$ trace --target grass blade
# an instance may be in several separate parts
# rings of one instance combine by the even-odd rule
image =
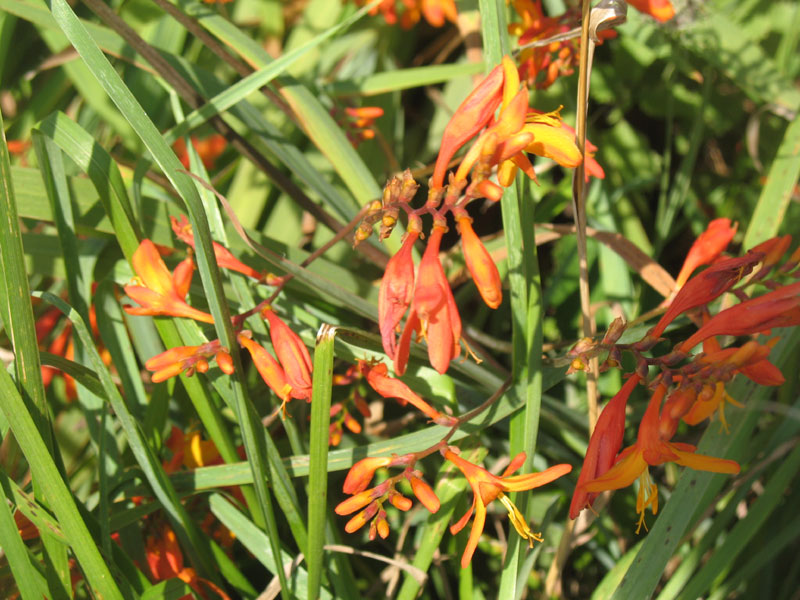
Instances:
[[[308,492],[308,550],[306,556],[309,577],[308,584],[308,599],[318,598],[322,578],[323,566],[323,547],[325,540],[326,519],[328,510],[327,493],[328,472],[327,465],[328,452],[334,345],[336,328],[323,325],[318,334],[314,356],[309,455],[310,464]]]

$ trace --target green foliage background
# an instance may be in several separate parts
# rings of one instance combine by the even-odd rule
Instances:
[[[0,143],[0,305],[7,370],[0,370],[0,596],[175,599],[190,591],[180,579],[152,584],[144,558],[142,519],[149,515],[170,521],[189,563],[204,577],[242,598],[255,598],[277,577],[284,597],[543,597],[543,581],[563,530],[576,473],[517,501],[547,540],[531,552],[514,538],[497,537],[493,523],[508,533],[506,517],[493,513],[472,567],[457,568],[467,532],[451,537],[445,528],[469,506],[465,482],[448,464],[424,463],[443,506],[439,512],[390,513],[393,533],[386,542],[367,543],[364,531],[348,536],[331,508],[340,501],[344,473],[358,458],[421,450],[441,439],[445,429],[417,421],[394,436],[347,435],[340,448],[328,450],[328,404],[340,396],[328,375],[363,357],[383,358],[376,330],[377,281],[401,234],[358,253],[342,242],[306,268],[301,262],[357,214],[396,169],[432,164],[446,122],[475,80],[514,45],[505,32],[511,10],[501,1],[457,2],[464,28],[482,19],[483,63],[469,62],[455,26],[401,30],[338,0],[240,0],[220,6],[187,1],[0,0],[0,107],[5,139],[32,143],[26,154],[11,156]],[[588,127],[607,177],[591,184],[589,226],[622,234],[674,274],[693,240],[713,217],[726,216],[741,223],[734,244],[744,249],[779,233],[796,233],[798,223],[800,10],[794,1],[677,2],[678,16],[663,27],[636,12],[595,54]],[[700,451],[739,460],[743,473],[735,479],[668,468],[659,476],[667,499],[648,535],[633,535],[634,493],[618,492],[573,551],[563,573],[564,598],[795,598],[800,578],[797,472],[799,467],[798,332],[786,331],[772,355],[788,382],[777,391],[737,381],[729,392],[747,407],[729,410],[730,435],[712,422],[700,440]],[[580,334],[575,241],[567,237],[536,250],[536,224],[568,222],[571,179],[555,169],[541,175],[539,187],[520,181],[497,206],[484,206],[475,227],[501,255],[508,300],[494,313],[481,304],[471,282],[454,289],[460,307],[489,361],[455,361],[446,377],[432,371],[420,346],[412,352],[408,383],[435,406],[463,413],[488,398],[511,373],[514,384],[496,405],[454,436],[470,460],[494,463],[525,448],[530,471],[563,461],[579,466],[588,441],[582,383],[552,361]],[[118,292],[134,275],[128,262],[143,237],[173,248],[168,216],[188,214],[198,242],[193,304],[210,309],[220,324],[270,293],[216,267],[210,241],[218,240],[255,268],[296,275],[274,306],[315,352],[314,402],[308,407],[295,402],[286,426],[260,424],[278,403],[234,352],[235,377],[210,373],[152,385],[142,379],[141,364],[165,348],[218,338],[235,348],[231,326],[205,327],[178,319],[130,318],[121,311]],[[590,241],[591,283],[601,331],[611,321],[613,305],[633,319],[662,300],[615,252]],[[170,145],[182,135],[226,132],[230,143],[209,174],[195,155],[190,170],[222,192],[255,245],[245,244],[212,193],[185,174]],[[161,465],[170,425],[202,429],[228,464],[166,475]],[[34,326],[48,306],[57,306],[72,323],[76,354],[71,362],[38,349]],[[382,106],[378,137],[354,149],[330,111],[347,106]],[[534,94],[532,105],[575,119],[576,75]],[[230,557],[198,527],[209,512],[237,536]],[[61,379],[45,390],[39,365],[56,365],[78,380],[78,400],[68,404]],[[42,533],[36,541],[22,541],[11,511],[24,513]],[[606,399],[620,386],[613,372],[599,382]],[[465,268],[459,252],[445,266],[456,281]],[[89,332],[89,304],[96,306],[100,341]],[[233,502],[225,486],[243,485],[245,505]],[[276,567],[301,555],[305,558],[289,576]],[[75,567],[86,581],[73,589],[69,572]],[[404,414],[387,403],[385,418],[391,422]],[[99,341],[111,357],[112,373],[98,352]],[[559,0],[547,1],[552,15],[564,10]],[[247,324],[258,335],[266,332],[256,318]],[[315,337],[323,323],[335,327],[329,335]],[[637,423],[644,406],[637,402],[630,423]],[[309,213],[317,226],[303,229]]]

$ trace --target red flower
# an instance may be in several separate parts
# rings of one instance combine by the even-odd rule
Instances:
[[[763,253],[750,251],[743,257],[726,259],[718,262],[699,274],[692,278],[681,288],[660,320],[650,331],[648,336],[652,338],[658,338],[672,321],[679,315],[686,311],[709,303],[730,289],[752,270],[755,265],[763,259]]]
[[[213,323],[213,316],[188,305],[185,300],[191,282],[194,266],[190,257],[179,264],[171,276],[155,245],[150,239],[144,239],[132,257],[132,262],[139,284],[124,286],[125,294],[142,306],[138,307],[126,306],[125,311],[133,315],[169,316],[190,318],[207,323]]]
[[[276,354],[285,372],[287,380],[292,387],[292,397],[301,398],[311,401],[312,387],[312,362],[307,348],[298,335],[294,332],[275,314],[271,308],[267,307],[261,313],[264,318],[268,320],[270,327],[270,337]]]
[[[450,161],[455,154],[466,142],[491,121],[495,111],[501,103],[504,77],[502,65],[497,65],[468,96],[457,109],[445,128],[431,181],[431,188],[442,188],[445,183],[445,177]]]
[[[754,334],[776,327],[788,327],[800,324],[800,281],[783,287],[755,298],[742,302],[715,315],[696,332],[680,345],[676,350],[686,352],[702,341],[710,337],[720,335],[730,335],[737,336]],[[687,289],[689,284],[682,289]]]
[[[414,295],[414,309],[418,318],[422,333],[428,344],[428,352],[430,363],[441,374],[447,371],[450,361],[460,353],[461,320],[454,298],[439,258],[439,250],[442,237],[447,227],[435,223],[425,251],[420,263]],[[413,322],[409,317],[406,327]]]
[[[182,346],[169,349],[164,352],[149,359],[145,364],[146,369],[154,372],[151,379],[155,384],[184,372],[188,376],[193,375],[195,371],[203,373],[209,369],[208,358],[216,357],[220,369],[227,374],[232,374],[233,366],[230,356],[225,349],[221,347],[219,339],[202,345],[194,346]]]
[[[461,562],[462,569],[469,565],[484,527],[486,516],[486,508],[494,499],[499,499],[509,513],[509,517],[517,532],[533,546],[534,541],[543,541],[540,534],[533,533],[524,517],[513,503],[504,493],[528,490],[547,484],[570,472],[572,468],[569,464],[556,465],[541,472],[514,476],[509,476],[523,464],[526,457],[522,452],[513,459],[500,478],[482,468],[461,458],[448,449],[443,452],[445,458],[455,464],[465,476],[473,492],[473,502],[471,507],[459,521],[449,528],[454,535],[463,529],[474,512],[474,518],[468,541]]]
[[[640,424],[637,442],[620,453],[614,466],[603,474],[585,483],[584,488],[586,492],[594,493],[626,487],[640,477],[640,486],[637,501],[637,511],[640,515],[637,533],[644,522],[644,511],[649,505],[654,515],[658,510],[657,487],[649,477],[648,467],[672,462],[698,470],[732,474],[739,473],[739,465],[734,461],[696,454],[694,445],[670,442],[660,435],[660,420],[661,404],[667,389],[665,385],[660,384],[654,393]]]
[[[639,376],[634,374],[625,383],[619,391],[607,404],[599,417],[589,442],[582,468],[570,505],[570,518],[575,519],[584,508],[592,505],[598,494],[588,492],[584,486],[587,482],[605,474],[612,466],[617,453],[622,445],[625,422],[625,410],[629,396],[640,380]]]
[[[390,357],[394,358],[396,351],[396,329],[412,300],[414,287],[414,267],[412,255],[412,249],[419,236],[419,231],[409,231],[406,236],[400,249],[388,262],[380,287],[378,300],[379,324],[384,351]]]
[[[191,141],[201,160],[206,169],[213,168],[217,158],[224,152],[227,144],[225,137],[219,134],[214,134],[206,138],[202,139],[192,136]],[[173,148],[179,159],[187,170],[190,166],[190,160],[189,155],[184,138],[180,138],[173,144]],[[216,1],[225,2],[229,2],[233,0],[203,0],[209,3]]]
[[[731,224],[730,219],[720,218],[711,221],[705,231],[698,236],[689,251],[676,281],[676,290],[681,288],[687,281],[693,272],[700,266],[710,264],[725,250],[737,231],[738,223]]]
[[[237,338],[239,343],[249,351],[257,370],[266,384],[277,394],[284,404],[290,400],[293,396],[293,389],[287,378],[283,369],[276,359],[272,357],[267,350],[252,340],[245,333],[240,333]]]

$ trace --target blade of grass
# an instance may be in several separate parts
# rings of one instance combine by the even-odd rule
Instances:
[[[37,132],[33,136],[34,146],[52,208],[62,255],[76,259],[65,261],[65,266],[69,299],[85,322],[89,322],[89,313],[91,280],[90,265],[79,251],[71,198],[69,193],[62,154],[53,141]],[[99,474],[98,488],[99,496],[99,514],[103,551],[107,556],[111,551],[111,542],[108,518],[109,477],[114,475],[121,467],[114,436],[113,425],[108,421],[102,399],[86,388],[78,386],[77,391],[80,404],[84,411],[90,434],[96,446]],[[74,351],[77,362],[84,363],[85,351],[82,340],[75,340]],[[70,589],[69,573],[66,568],[63,583],[66,589]]]
[[[308,52],[330,38],[342,32],[366,15],[371,6],[365,6],[345,20],[310,40],[301,46],[287,53],[265,65],[246,77],[238,81],[211,99],[204,105],[188,114],[184,120],[180,122],[173,128],[164,134],[167,143],[171,143],[181,136],[205,122],[211,117],[225,111],[272,81],[287,70],[294,63]]]
[[[353,95],[365,97],[409,89],[445,83],[455,78],[483,73],[485,69],[484,63],[480,62],[474,63],[473,62],[458,64],[434,65],[375,73],[365,77],[353,80],[334,81],[323,88],[332,96],[346,96]]]
[[[175,188],[186,205],[196,242],[198,265],[219,339],[226,348],[233,349],[236,345],[227,304],[224,297],[219,270],[216,265],[208,224],[199,198],[192,182],[184,173],[179,161],[131,93],[89,35],[65,0],[50,0],[49,4],[52,14],[87,66],[151,153],[154,159]],[[249,462],[253,470],[253,478],[258,500],[275,554],[279,544],[278,534],[267,482],[270,477],[269,467],[264,462],[265,449],[262,435],[256,433],[260,423],[239,377],[235,375],[232,380],[236,401],[236,412]],[[182,523],[189,549],[202,548],[196,557],[205,572],[211,573],[207,548],[196,540],[197,534],[191,523]],[[235,372],[241,374],[241,363],[237,352],[232,353]],[[278,575],[285,582],[283,572],[279,570]],[[108,9],[105,4],[94,8]]]
[[[61,455],[56,446],[53,436],[42,378],[28,279],[25,266],[18,213],[10,169],[10,163],[2,114],[0,113],[0,202],[0,268],[4,276],[0,279],[0,314],[14,352],[14,366],[17,384],[42,440],[55,460],[59,470],[63,470]],[[45,551],[45,565],[54,582],[59,581],[69,589],[68,573],[63,569],[67,562],[66,549],[46,535],[41,537]],[[47,503],[55,501],[42,492],[41,480],[34,479],[34,491]],[[24,451],[22,441],[17,435],[16,444]]]
[[[503,224],[507,248],[512,320],[513,374],[515,392],[525,408],[512,416],[509,426],[509,451],[511,456],[525,451],[527,458],[522,468],[527,472],[531,472],[536,446],[540,414],[542,387],[541,356],[542,335],[541,328],[541,293],[533,225],[534,221],[533,202],[522,196],[519,176],[514,185],[506,189],[501,200]],[[487,66],[498,64],[509,51],[510,43],[508,38],[504,3],[493,0],[481,0],[479,4],[481,15],[481,29]],[[518,598],[523,591],[518,586],[524,556],[522,539],[512,534],[509,538],[498,594],[502,598]],[[524,515],[528,513],[527,495],[513,494],[513,500]]]
[[[328,492],[327,488],[328,476],[327,461],[328,457],[330,416],[334,347],[336,328],[323,324],[317,336],[317,342],[314,354],[313,382],[309,450],[308,517],[308,547],[306,558],[308,569],[308,599],[318,598],[322,579],[323,567],[323,548],[325,541],[326,520],[328,508]]]
[[[212,512],[220,521],[236,535],[238,539],[257,559],[262,564],[273,573],[278,569],[278,565],[291,564],[294,558],[286,552],[282,551],[280,563],[276,562],[266,535],[250,521],[226,499],[218,494],[213,494],[209,499],[209,505]],[[308,574],[304,568],[298,567],[289,580],[291,592],[299,598],[308,597]],[[321,599],[329,599],[333,597],[328,590],[322,587],[318,596]]]
[[[204,571],[204,576],[214,577],[208,546],[181,503],[160,462],[146,441],[137,421],[133,417],[92,342],[91,334],[79,314],[61,299],[48,292],[37,292],[35,295],[59,308],[72,323],[73,330],[85,345],[89,361],[102,385],[109,403],[125,432],[130,447],[154,494],[160,501],[194,563]]]
[[[5,472],[0,468],[0,537],[3,541],[3,550],[8,562],[13,577],[24,600],[33,599],[40,599],[51,595],[44,577],[34,565],[18,529],[8,503],[9,495],[6,491],[8,484],[8,478]]]
[[[763,525],[784,497],[787,489],[791,489],[791,484],[800,469],[800,444],[780,463],[774,475],[767,482],[762,493],[748,508],[747,516],[737,522],[722,544],[718,546],[700,570],[689,582],[679,597],[680,600],[694,599],[703,596],[710,590],[713,583],[722,575],[730,572],[736,559],[755,535],[759,534]]]
[[[0,407],[23,451],[30,467],[33,479],[37,482],[48,501],[49,506],[54,513],[94,593],[110,600],[122,600],[123,596],[103,557],[100,553],[80,514],[70,491],[62,478],[40,433],[32,417],[10,377],[4,369],[0,369],[0,392],[3,398]]]
[[[800,119],[795,119],[790,122],[779,147],[774,161],[770,168],[766,182],[754,211],[744,238],[743,247],[748,249],[761,242],[778,234],[781,224],[785,222],[785,214],[792,196],[794,187],[800,176]]]

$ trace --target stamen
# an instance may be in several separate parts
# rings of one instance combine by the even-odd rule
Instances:
[[[529,547],[533,549],[534,541],[543,542],[542,533],[534,533],[529,527],[524,517],[513,502],[500,491],[498,498],[508,511],[509,518],[519,535],[529,541]]]
[[[658,510],[658,493],[657,486],[652,480],[649,474],[649,469],[645,469],[639,477],[639,490],[637,496],[637,502],[636,509],[639,514],[639,518],[636,530],[637,535],[639,534],[642,526],[648,531],[644,516],[645,510],[649,507],[653,515],[657,514]]]

